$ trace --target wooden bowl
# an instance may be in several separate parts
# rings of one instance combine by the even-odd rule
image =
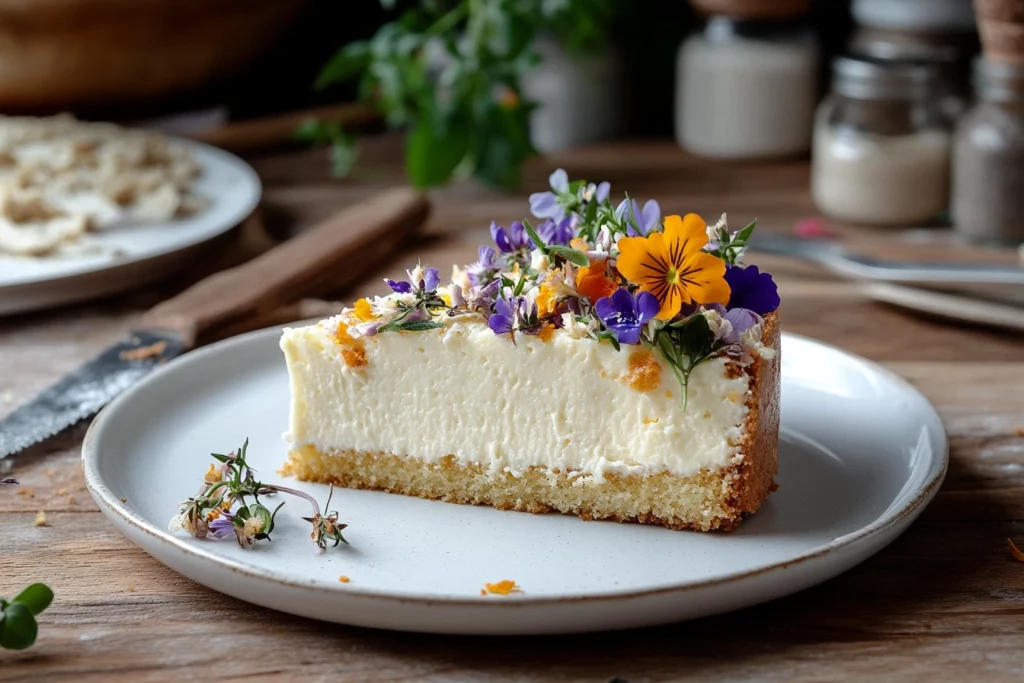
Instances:
[[[703,14],[716,15],[723,15],[746,19],[783,19],[805,14],[809,9],[811,0],[692,0],[692,4],[697,11]]]
[[[976,15],[979,21],[986,20],[1001,22],[1007,22],[1024,23],[1024,0],[974,0],[974,4]]]
[[[40,113],[85,107],[152,102],[238,73],[290,27],[307,0],[0,0],[0,111],[7,113],[27,111]]]

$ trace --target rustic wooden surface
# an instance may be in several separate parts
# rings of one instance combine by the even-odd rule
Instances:
[[[752,261],[771,267],[781,286],[785,330],[818,338],[885,364],[917,385],[938,407],[952,442],[950,474],[934,502],[907,533],[875,557],[834,580],[794,596],[738,612],[667,627],[573,637],[487,638],[411,635],[329,625],[264,610],[212,592],[165,568],[125,540],[101,516],[85,490],[77,458],[83,425],[14,459],[13,468],[26,490],[0,490],[0,594],[10,595],[32,581],[45,580],[56,591],[56,602],[41,618],[39,642],[28,652],[0,652],[0,681],[156,681],[211,677],[223,680],[440,681],[640,681],[1024,680],[1024,565],[1011,559],[1005,539],[1024,540],[1024,461],[1024,338],[1004,333],[950,326],[873,304],[854,286],[797,263],[754,255]],[[261,220],[249,222],[236,245],[189,275],[155,289],[86,305],[0,320],[0,415],[5,413],[127,331],[144,310],[204,272],[248,257],[273,243],[266,233],[283,235],[396,180],[393,170],[371,169],[361,181],[331,181],[321,152],[286,152],[253,160],[267,187]],[[758,216],[765,230],[789,231],[797,219],[812,214],[806,162],[727,167],[696,162],[666,144],[644,143],[597,147],[530,164],[524,188],[540,190],[551,167],[563,164],[572,175],[607,180],[641,198],[657,196],[666,212],[694,210],[710,217],[727,210],[734,225]],[[418,254],[438,265],[471,260],[492,218],[507,222],[524,214],[525,194],[503,195],[470,184],[434,193],[435,211],[422,240],[383,270],[394,276]],[[881,251],[925,249],[950,257],[963,252],[940,233],[870,233],[834,226],[841,233]],[[48,526],[33,526],[38,510],[45,510]],[[360,291],[379,291],[379,281],[372,277]]]

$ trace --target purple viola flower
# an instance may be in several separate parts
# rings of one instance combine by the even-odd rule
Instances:
[[[513,253],[521,250],[525,248],[533,249],[535,246],[527,234],[523,225],[520,221],[514,221],[507,230],[495,222],[492,221],[490,228],[492,237],[502,253]]]
[[[439,272],[437,268],[429,267],[424,270],[424,275],[419,284],[420,289],[427,292],[436,291],[439,281]]]
[[[472,285],[476,287],[486,284],[492,280],[497,270],[497,252],[494,248],[484,245],[479,248],[479,257],[477,261],[467,267],[467,275]]]
[[[560,220],[565,217],[565,209],[559,201],[559,196],[569,192],[569,183],[567,173],[562,169],[558,169],[549,176],[549,183],[553,192],[549,191],[531,194],[529,200],[532,214],[539,218],[549,218]]]
[[[635,296],[624,288],[620,288],[609,297],[599,299],[594,306],[595,312],[608,329],[614,332],[619,342],[626,344],[639,344],[642,326],[648,321],[656,317],[660,309],[660,305],[656,297],[649,292],[641,291]]]
[[[734,308],[726,312],[723,316],[723,320],[730,322],[727,333],[720,338],[727,344],[737,344],[741,342],[743,334],[756,325],[758,325],[762,322],[762,318],[756,313],[748,309],[742,308]]]
[[[769,273],[760,273],[756,266],[742,266],[728,265],[725,274],[725,278],[730,287],[731,293],[727,308],[731,310],[735,308],[747,309],[761,316],[776,310],[780,304],[780,298],[778,294],[777,287]]]
[[[503,298],[498,298],[494,304],[494,311],[488,320],[488,325],[495,334],[508,334],[513,331],[515,323],[517,305],[514,305]]]
[[[406,281],[397,281],[385,278],[385,281],[394,292],[401,294],[406,294],[412,292],[413,288],[412,284]]]
[[[551,219],[547,219],[537,227],[538,236],[547,244],[568,245],[575,235],[575,225],[572,217],[567,217],[557,221]]]
[[[656,200],[648,200],[641,209],[637,201],[630,199],[625,199],[615,208],[615,215],[618,220],[623,221],[626,225],[628,236],[638,236],[645,237],[656,227],[661,223],[661,211],[660,206]]]
[[[208,526],[210,534],[217,538],[226,538],[235,535],[233,520],[233,515],[225,511],[210,523]]]
[[[415,291],[430,292],[436,291],[439,281],[439,272],[437,268],[429,267],[422,270],[418,282],[402,281],[396,281],[385,278],[385,281],[394,292],[401,294],[407,294]],[[408,271],[410,275],[410,279],[415,279],[415,271]]]

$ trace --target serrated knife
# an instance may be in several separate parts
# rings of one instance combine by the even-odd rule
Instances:
[[[352,284],[398,248],[428,217],[431,205],[423,195],[405,187],[384,192],[349,208],[242,265],[214,274],[145,313],[136,331],[69,374],[0,421],[0,460],[46,439],[99,411],[104,405],[158,366],[194,348],[200,340],[216,331],[228,328],[238,331],[245,328],[248,320],[255,328],[275,310],[306,297],[313,297]]]

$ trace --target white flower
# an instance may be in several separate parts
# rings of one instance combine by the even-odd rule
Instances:
[[[590,336],[590,333],[598,329],[598,324],[596,319],[592,318],[586,318],[579,320],[572,312],[568,312],[561,315],[562,324],[563,328],[570,337],[574,339],[582,339]]]
[[[531,268],[537,272],[545,272],[550,266],[550,262],[547,255],[539,249],[536,249],[531,252]]]
[[[618,242],[616,238],[613,243],[613,237],[610,228],[606,225],[600,228],[597,237],[597,243],[595,247],[595,251],[602,254],[609,254],[613,245]],[[621,234],[617,237],[621,238]]]
[[[468,270],[455,265],[452,270],[451,281],[459,286],[464,291],[462,292],[469,291],[472,287],[472,283],[469,277]]]
[[[409,277],[409,282],[413,284],[413,287],[417,287],[424,278],[425,271],[421,264],[418,263],[416,267],[411,270],[406,271]]]
[[[717,243],[719,234],[724,231],[728,231],[727,217],[726,213],[723,213],[720,218],[715,224],[707,226],[706,231],[709,241]]]
[[[451,307],[457,307],[465,305],[466,301],[464,293],[463,287],[453,281],[447,288]]]

